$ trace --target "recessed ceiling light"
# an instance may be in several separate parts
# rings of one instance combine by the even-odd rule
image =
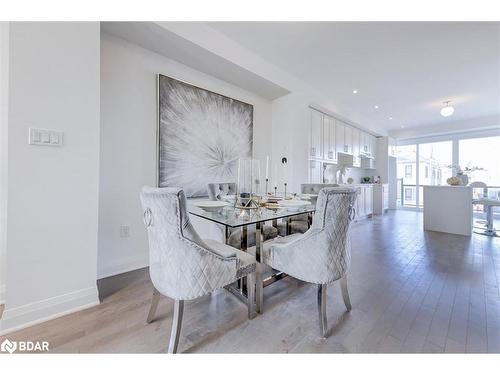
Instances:
[[[442,102],[446,105],[440,110],[440,114],[444,117],[448,117],[451,116],[454,112],[454,107],[453,107],[449,105],[450,101],[444,101],[446,102]]]
[[[352,91],[353,94],[357,94],[358,93],[358,89],[357,91],[356,89]]]
[[[393,120],[393,117],[390,117],[387,119],[392,120]]]
[[[404,129],[406,127],[403,125],[401,125],[401,128]]]
[[[374,108],[377,109],[380,107],[377,105],[375,105]]]

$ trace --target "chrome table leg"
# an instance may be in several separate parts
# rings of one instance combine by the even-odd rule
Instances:
[[[253,319],[255,316],[255,272],[251,272],[253,273],[248,274],[246,278],[247,278],[247,284],[246,282],[247,292],[247,301],[248,315],[248,319]]]
[[[256,270],[256,307],[257,313],[262,314],[263,312],[263,281],[261,257],[263,239],[262,236],[262,223],[257,223],[256,226],[256,263],[257,261]]]

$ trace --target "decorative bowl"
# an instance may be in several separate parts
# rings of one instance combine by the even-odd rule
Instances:
[[[446,181],[449,185],[454,186],[458,186],[462,185],[462,179],[461,179],[457,177],[451,177],[446,180]]]
[[[221,211],[222,209],[223,208],[229,205],[227,202],[221,201],[202,201],[204,202],[199,202],[195,203],[196,206],[204,210],[204,211],[213,213]]]

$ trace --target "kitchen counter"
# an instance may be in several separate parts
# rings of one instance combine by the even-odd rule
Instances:
[[[426,230],[470,236],[472,233],[472,188],[469,186],[431,186],[427,185],[423,186],[424,218],[424,230]]]

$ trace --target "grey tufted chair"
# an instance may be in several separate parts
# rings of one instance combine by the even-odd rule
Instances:
[[[214,201],[217,200],[221,200],[223,196],[230,195],[235,195],[237,192],[237,187],[236,183],[229,182],[227,183],[209,183],[208,186],[208,191],[209,199]]]
[[[189,217],[186,207],[186,200],[182,189],[170,187],[164,188],[156,188],[144,187],[140,195],[149,242],[150,276],[154,287],[152,305],[147,319],[148,323],[152,322],[158,305],[160,295],[167,296],[175,300],[173,322],[168,353],[176,353],[181,330],[184,301],[193,299],[205,295],[234,282],[240,278],[247,277],[248,293],[248,315],[250,319],[254,317],[254,309],[255,273],[256,263],[253,256],[213,240],[202,240],[189,221]]]
[[[346,276],[350,263],[350,227],[355,215],[354,205],[357,195],[356,189],[345,187],[321,188],[318,198],[315,215],[311,228],[304,234],[295,234],[272,241],[264,244],[261,256],[262,262],[297,279],[311,283],[318,284],[318,306],[321,335],[326,338],[327,327],[326,306],[326,288],[328,284],[340,279],[343,298],[347,309],[352,309],[348,293]],[[257,277],[257,296],[262,295],[262,279],[258,272]],[[257,310],[262,311],[261,302],[258,297],[257,302]]]
[[[286,223],[281,223],[278,226],[278,231],[281,236],[284,236],[288,234],[301,233],[305,233],[309,228],[309,219],[308,214],[294,216],[290,219],[289,228],[290,233],[287,233],[287,228]],[[319,194],[320,190],[325,187],[338,187],[338,184],[327,184],[308,183],[304,184],[301,184],[301,194]],[[310,200],[314,205],[318,199],[314,198]]]
[[[215,201],[222,200],[223,197],[227,195],[235,195],[237,192],[237,183],[209,183],[207,187],[209,199]],[[241,247],[241,237],[242,235],[241,228],[231,230],[229,237],[227,240],[227,244],[238,249]],[[277,237],[278,233],[278,229],[269,225],[264,225],[262,229],[264,240],[268,240]],[[255,228],[249,226],[247,237],[247,247],[255,246]]]

